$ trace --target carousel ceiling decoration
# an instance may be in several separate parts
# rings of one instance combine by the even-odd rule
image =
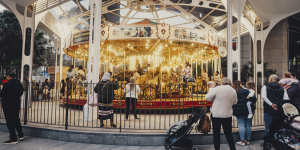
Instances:
[[[158,23],[165,23],[174,26],[194,28],[199,29],[220,31],[226,27],[227,16],[225,8],[223,4],[220,0],[102,0],[102,24],[119,25],[129,24],[141,21],[144,19],[148,19]],[[48,10],[61,21],[66,21],[70,24],[74,24],[75,29],[80,30],[86,30],[89,26],[89,0],[36,0],[33,6],[33,11],[35,14],[39,14]],[[235,17],[233,22],[236,22]]]
[[[115,65],[117,65],[128,59],[135,58],[134,62],[138,61],[139,64],[146,64],[150,62],[150,60],[159,59],[156,63],[164,63],[169,62],[165,65],[173,66],[182,61],[181,65],[186,61],[191,59],[195,60],[198,59],[202,61],[207,61],[219,58],[218,50],[219,46],[224,44],[217,37],[214,32],[209,30],[205,32],[201,30],[178,27],[172,27],[166,23],[159,24],[152,22],[149,20],[142,20],[144,21],[133,24],[124,26],[121,25],[117,26],[102,25],[102,29],[101,33],[102,37],[101,50],[101,62],[110,62]],[[65,53],[75,58],[87,60],[88,58],[89,43],[88,45],[89,31],[78,33],[73,35],[72,46],[66,49]]]

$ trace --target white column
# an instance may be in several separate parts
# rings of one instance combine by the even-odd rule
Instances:
[[[266,42],[264,37],[265,35],[263,31],[263,26],[264,26],[262,22],[261,29],[261,62],[260,67],[262,75],[262,85],[264,85],[264,50],[265,42]]]
[[[88,89],[88,101],[94,100],[93,99],[91,95],[94,93],[93,91],[95,84],[99,81],[100,65],[100,41],[101,35],[100,37],[101,28],[100,30],[101,24],[101,16],[102,0],[91,0],[89,1],[90,9],[90,23],[89,44],[89,51],[88,64],[88,68],[87,79],[89,83],[93,83],[94,84],[89,84]],[[91,121],[95,118],[93,118],[93,112],[95,111],[89,111],[92,110],[98,110],[87,104],[84,107],[88,109],[84,109],[84,120],[87,121]]]
[[[95,15],[94,9],[95,5],[94,7],[94,0],[89,0],[90,10],[90,19],[89,36],[89,48],[88,63],[88,67],[87,65],[88,71],[87,76],[88,82],[91,82],[92,80],[93,66],[94,52],[93,48],[94,38],[93,33],[94,35],[94,13]]]
[[[21,72],[21,77],[20,81],[23,82],[24,80],[24,67],[27,65],[29,67],[28,78],[28,83],[29,81],[28,87],[29,91],[28,89],[28,106],[31,106],[31,90],[32,72],[33,53],[34,51],[34,41],[35,23],[35,16],[29,17],[27,17],[27,6],[24,11],[24,23],[22,29],[22,53]],[[30,48],[30,54],[28,55],[25,54],[26,40],[27,42],[26,31],[27,29],[31,29],[30,43],[26,46]],[[25,107],[24,102],[25,95],[23,95],[22,100],[21,107],[23,108]]]
[[[22,39],[22,57],[21,74],[21,82],[23,82],[24,78],[24,66],[27,65],[29,66],[29,82],[31,82],[31,81],[32,75],[31,77],[32,71],[32,62],[33,54],[34,34],[35,30],[34,25],[34,16],[29,18],[30,17],[26,17],[27,15],[27,8],[25,8],[24,25],[22,33],[23,38]],[[30,50],[30,55],[25,55],[25,50],[26,38],[26,29],[31,29],[31,36],[30,38],[31,42],[29,46]]]
[[[227,0],[227,18],[228,16],[227,21],[227,54],[228,52],[227,59],[227,77],[232,80],[233,77],[232,72],[232,5],[231,0]]]
[[[257,88],[257,80],[258,82],[257,77],[257,32],[254,26],[253,31],[254,30],[253,45],[253,67],[254,71],[253,69],[254,75],[254,81],[256,85]],[[257,94],[257,90],[258,90],[256,87],[256,92]]]
[[[102,0],[95,0],[95,11],[94,9],[95,14],[94,19],[95,17],[94,28],[94,57],[93,61],[94,66],[93,71],[94,73],[93,78],[93,82],[96,83],[99,81],[100,65],[100,51],[101,33],[101,18],[102,4]]]
[[[241,23],[242,7],[243,9],[242,5],[242,1],[240,0],[238,2],[238,15],[237,30],[237,43],[236,56],[236,60],[238,67],[238,80],[241,81]]]

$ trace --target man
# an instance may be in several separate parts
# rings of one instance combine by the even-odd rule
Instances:
[[[24,135],[23,134],[19,116],[20,108],[21,103],[20,98],[23,93],[23,87],[19,80],[15,79],[15,74],[11,74],[7,76],[8,82],[4,85],[0,95],[2,99],[2,104],[3,110],[5,117],[10,136],[10,139],[7,141],[5,141],[5,144],[17,144],[19,139],[21,141],[25,140],[24,139]],[[18,133],[18,138],[16,134],[16,133],[16,129]]]
[[[265,133],[265,140],[263,145],[264,149],[265,150],[267,150],[271,148],[271,146],[270,142],[273,129],[271,129],[271,124],[275,124],[279,123],[280,125],[280,117],[279,106],[281,106],[283,102],[284,96],[284,89],[280,86],[279,82],[279,78],[277,75],[273,74],[271,75],[270,75],[268,80],[268,84],[262,87],[261,92],[261,96],[264,102],[264,113]]]
[[[220,131],[222,125],[224,132],[225,135],[231,150],[236,150],[232,135],[232,117],[233,113],[232,106],[237,103],[237,95],[235,90],[231,87],[231,83],[230,79],[226,78],[222,78],[222,85],[212,88],[210,88],[208,94],[207,92],[206,98],[208,101],[212,101],[211,113],[212,115],[213,137],[215,150],[220,150]]]

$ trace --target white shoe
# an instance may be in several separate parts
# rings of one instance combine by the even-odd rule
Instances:
[[[248,114],[248,119],[251,119],[253,116],[253,114]]]
[[[242,141],[238,141],[238,142],[235,143],[242,146],[246,146],[246,143]]]

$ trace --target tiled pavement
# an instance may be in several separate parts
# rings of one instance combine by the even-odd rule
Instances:
[[[164,147],[138,146],[123,146],[105,145],[87,144],[75,143],[59,141],[45,139],[30,137],[26,137],[25,141],[16,145],[7,145],[0,143],[0,150],[164,150]],[[262,141],[258,141],[253,144],[245,147],[237,146],[237,150],[262,150],[262,147],[259,145],[263,142]],[[212,150],[214,149],[212,145],[206,145],[204,146],[197,146],[197,149],[202,150]],[[4,132],[0,132],[0,140],[1,142],[7,140],[8,134],[9,133]],[[227,150],[229,149],[226,144],[221,146],[221,150]]]

